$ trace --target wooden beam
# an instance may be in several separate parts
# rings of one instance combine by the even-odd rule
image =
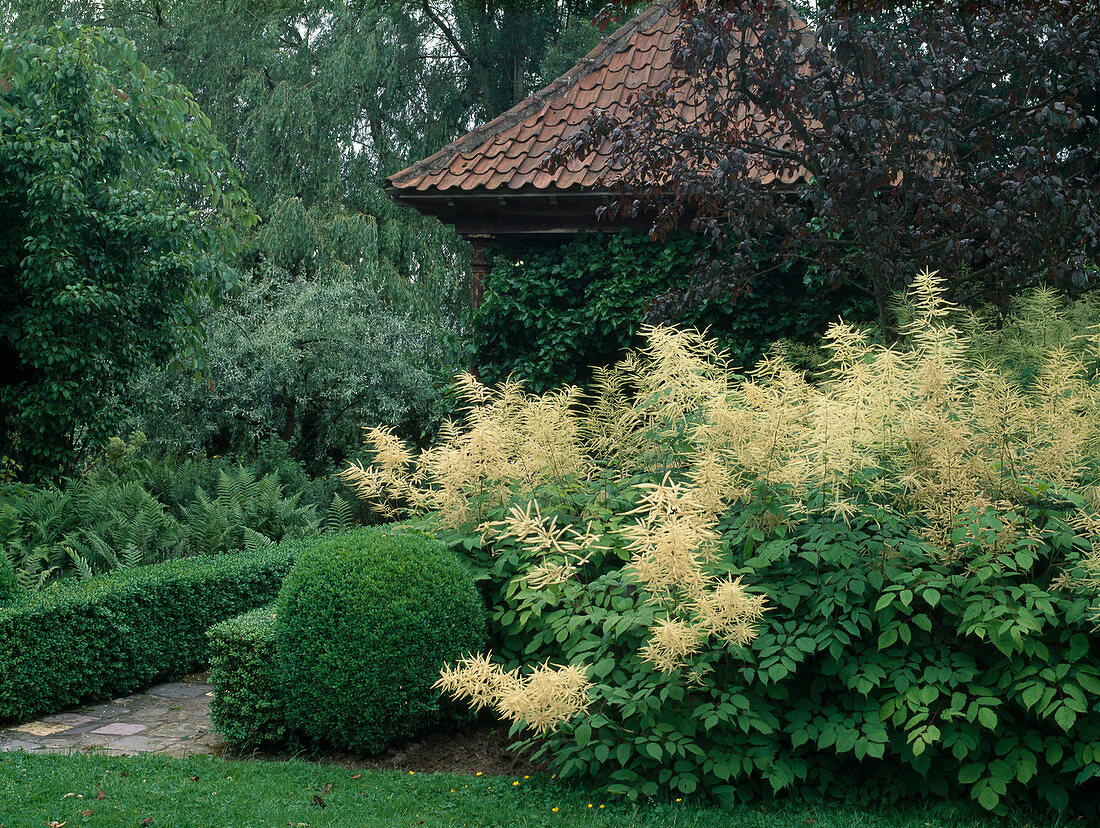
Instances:
[[[484,281],[489,274],[490,268],[486,254],[486,249],[493,239],[493,235],[481,233],[467,236],[473,248],[473,254],[471,270],[471,305],[476,311],[482,303],[484,286]]]

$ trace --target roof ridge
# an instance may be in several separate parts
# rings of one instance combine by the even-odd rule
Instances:
[[[535,114],[546,106],[548,102],[595,71],[606,67],[608,59],[618,51],[620,45],[628,44],[631,38],[647,24],[669,13],[674,5],[678,5],[681,0],[660,0],[624,24],[594,47],[576,64],[549,84],[488,122],[470,131],[408,167],[386,178],[384,183],[386,187],[400,187],[400,182],[436,171],[465,152],[484,145],[501,132]]]

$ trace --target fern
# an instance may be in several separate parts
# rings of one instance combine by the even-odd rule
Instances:
[[[22,532],[25,546],[34,547],[55,543],[68,532],[80,525],[80,510],[74,505],[72,495],[56,489],[40,490],[18,505],[22,514]]]
[[[22,522],[20,510],[10,501],[0,499],[0,543],[12,543],[21,536],[21,526]]]
[[[183,508],[187,549],[193,553],[215,554],[244,549],[252,550],[268,546],[288,534],[306,532],[316,528],[317,521],[313,508],[298,505],[299,495],[285,496],[277,474],[271,473],[259,479],[250,469],[239,465],[235,470],[223,471],[219,474],[216,496],[212,497],[200,487],[195,490],[194,502]]]
[[[274,542],[266,536],[248,527],[243,527],[242,533],[245,550],[249,552],[256,552],[274,547]]]
[[[70,560],[78,572],[81,580],[90,580],[93,576],[93,572],[86,559],[79,554],[71,547],[66,546],[65,549]]]
[[[145,562],[142,550],[135,546],[126,546],[122,553],[120,563],[120,568],[125,569],[132,569],[142,565]]]
[[[217,499],[218,503],[226,512],[239,518],[243,518],[245,511],[256,501],[259,488],[254,473],[245,467],[238,466],[236,473],[232,475],[224,470],[219,472]]]
[[[68,547],[93,572],[144,565],[174,554],[212,554],[265,547],[289,534],[303,534],[318,527],[314,508],[301,506],[298,495],[287,496],[275,472],[261,478],[250,468],[239,466],[219,471],[210,488],[197,485],[200,479],[210,480],[212,469],[203,464],[134,460],[128,448],[124,463],[106,462],[82,479],[68,482],[65,488],[24,489],[0,494],[0,542],[28,584],[43,574],[81,566],[66,552]],[[166,503],[176,509],[180,519],[170,514]],[[121,441],[114,445],[115,455],[122,451]],[[149,491],[161,492],[162,502]]]
[[[120,567],[120,562],[114,548],[95,531],[86,529],[66,536],[61,547],[67,549],[71,549],[83,559],[90,562],[94,562],[102,571]]]
[[[186,546],[191,554],[210,554],[227,551],[230,525],[230,518],[228,510],[221,499],[214,500],[200,487],[195,490],[195,502],[184,510],[186,517]]]
[[[334,493],[323,523],[323,530],[327,532],[341,532],[349,530],[358,524],[351,504],[338,494]]]
[[[15,570],[16,578],[20,586],[24,591],[31,592],[41,591],[52,577],[60,572],[60,567],[56,566],[43,567],[41,558],[35,557],[30,557],[25,560],[24,564]]]

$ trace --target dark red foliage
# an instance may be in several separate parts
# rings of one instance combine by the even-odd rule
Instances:
[[[552,163],[585,156],[606,140],[624,176],[610,184],[618,196],[607,209],[612,216],[652,213],[657,238],[686,223],[711,237],[722,254],[703,264],[693,289],[661,300],[665,317],[680,305],[745,291],[753,260],[766,255],[823,269],[830,284],[855,283],[874,293],[889,328],[889,297],[925,266],[950,276],[957,301],[1003,306],[1019,289],[1046,279],[1073,291],[1095,283],[1100,241],[1100,0],[849,2],[841,7],[828,3],[807,23],[782,0],[734,0],[722,3],[686,2],[675,59],[683,77],[637,95],[626,119],[595,113]],[[685,97],[706,103],[702,113],[683,108]]]

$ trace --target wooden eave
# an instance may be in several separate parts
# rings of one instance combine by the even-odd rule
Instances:
[[[482,234],[522,238],[529,241],[549,241],[568,237],[578,232],[606,232],[628,227],[648,228],[650,222],[642,219],[611,222],[597,218],[597,209],[612,202],[612,193],[602,190],[549,192],[532,189],[525,191],[406,192],[387,190],[397,203],[412,207],[422,213],[435,216],[445,223],[452,225],[459,234],[467,237]]]

